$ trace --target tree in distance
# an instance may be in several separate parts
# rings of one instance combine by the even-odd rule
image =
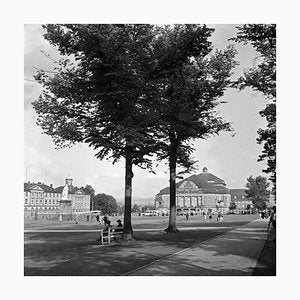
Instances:
[[[237,207],[236,203],[235,203],[232,199],[229,205],[229,210],[232,211],[236,209]]]
[[[149,112],[150,100],[152,96],[152,89],[149,83],[149,67],[152,53],[151,42],[154,38],[155,32],[152,25],[92,24],[79,25],[73,24],[52,24],[43,26],[45,30],[44,38],[57,48],[63,57],[55,63],[54,73],[49,73],[40,69],[35,78],[43,87],[43,92],[33,105],[38,115],[37,123],[47,135],[50,135],[58,148],[67,147],[79,142],[86,143],[97,151],[95,156],[100,159],[112,159],[113,164],[123,158],[125,162],[125,201],[124,224],[124,239],[133,239],[133,232],[131,224],[131,203],[133,171],[132,164],[142,167],[151,167],[151,160],[147,157],[153,151],[154,139],[150,129],[155,119]]]
[[[268,189],[269,184],[266,177],[258,176],[254,178],[254,177],[250,176],[247,180],[246,189],[245,191],[247,195],[247,198],[251,200],[255,208],[259,209],[260,210],[264,210],[266,207],[266,202],[268,202],[270,193]]]
[[[132,208],[132,212],[135,213],[140,213],[141,211],[141,209],[139,205],[135,204],[134,204]]]
[[[108,215],[112,214],[117,213],[118,209],[118,206],[116,200],[113,196],[104,194],[105,193],[103,193],[95,195],[94,200],[94,209],[99,210],[100,210],[103,215]]]
[[[191,158],[191,154],[194,149],[191,143],[197,138],[206,139],[223,131],[231,131],[230,124],[217,115],[216,108],[219,103],[219,99],[223,94],[226,88],[231,84],[230,77],[236,64],[234,57],[236,52],[232,46],[222,51],[212,52],[212,47],[209,38],[214,30],[201,25],[185,25],[165,26],[161,28],[154,47],[156,58],[156,63],[152,72],[152,83],[155,87],[157,101],[153,106],[158,117],[156,125],[158,129],[156,135],[159,139],[159,147],[156,153],[159,160],[167,160],[169,165],[170,179],[170,205],[169,224],[166,232],[174,233],[178,231],[176,224],[176,178],[183,173],[177,173],[177,166],[183,167],[185,172],[190,172],[193,168],[195,161]]]
[[[246,24],[241,27],[237,27],[239,31],[238,31],[237,36],[234,40],[245,44],[250,43],[259,54],[259,64],[255,67],[249,69],[244,72],[244,76],[238,79],[236,83],[236,86],[241,89],[249,87],[264,94],[268,101],[265,108],[259,112],[262,117],[266,118],[267,122],[267,128],[258,130],[258,136],[257,141],[259,144],[263,144],[263,150],[261,155],[259,156],[258,161],[267,160],[267,168],[262,171],[269,174],[270,174],[270,179],[273,184],[273,190],[276,197],[276,24]]]

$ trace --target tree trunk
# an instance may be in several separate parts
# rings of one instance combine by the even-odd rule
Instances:
[[[176,169],[177,153],[177,149],[176,144],[171,142],[171,147],[169,160],[170,178],[170,203],[169,222],[169,226],[164,230],[168,233],[175,233],[179,231],[176,226]]]
[[[133,232],[131,222],[131,209],[132,189],[132,180],[133,176],[132,167],[132,154],[129,148],[126,152],[125,159],[125,204],[123,232],[123,239],[128,240],[134,239],[133,238]]]

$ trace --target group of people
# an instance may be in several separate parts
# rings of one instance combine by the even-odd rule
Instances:
[[[103,224],[104,222],[104,227],[102,232],[104,233],[108,233],[108,231],[114,229],[114,232],[123,232],[123,225],[121,220],[119,219],[116,221],[117,223],[116,227],[113,227],[110,220],[108,220],[107,216],[105,216],[102,218]],[[101,240],[101,234],[98,239],[95,240],[98,242],[102,241]]]
[[[204,212],[206,211],[203,212],[205,222],[207,219],[210,220],[212,219],[212,212],[208,211],[210,212]]]

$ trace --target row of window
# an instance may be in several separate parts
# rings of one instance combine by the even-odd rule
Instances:
[[[44,200],[45,204],[58,204],[59,201],[57,199],[55,200],[54,198],[52,202],[50,198],[49,201],[46,199]],[[39,204],[37,203],[43,204],[43,199],[31,199],[31,204],[35,204],[33,203]],[[25,204],[28,204],[29,202],[27,198],[25,198]]]
[[[43,195],[46,197],[56,197],[61,198],[61,194],[59,193],[49,193],[45,192],[47,193],[41,192],[32,192],[26,191],[25,193],[27,197],[31,192],[31,197],[34,198],[39,198],[43,197]]]
[[[47,204],[57,204],[60,202],[56,199],[51,200],[50,198],[48,202],[48,199],[45,199],[44,203]],[[31,199],[31,204],[43,204],[43,199]],[[75,206],[88,206],[89,204],[90,203],[86,203],[80,202],[82,203],[75,202]],[[25,198],[25,204],[28,204],[29,202],[27,198]]]
[[[75,205],[76,207],[83,206],[87,206],[90,204],[88,203],[76,203],[75,201]]]

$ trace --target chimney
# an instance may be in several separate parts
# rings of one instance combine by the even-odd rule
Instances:
[[[203,169],[203,173],[207,173],[208,171],[207,167],[204,167]]]
[[[53,188],[53,184],[50,184],[50,187]]]

